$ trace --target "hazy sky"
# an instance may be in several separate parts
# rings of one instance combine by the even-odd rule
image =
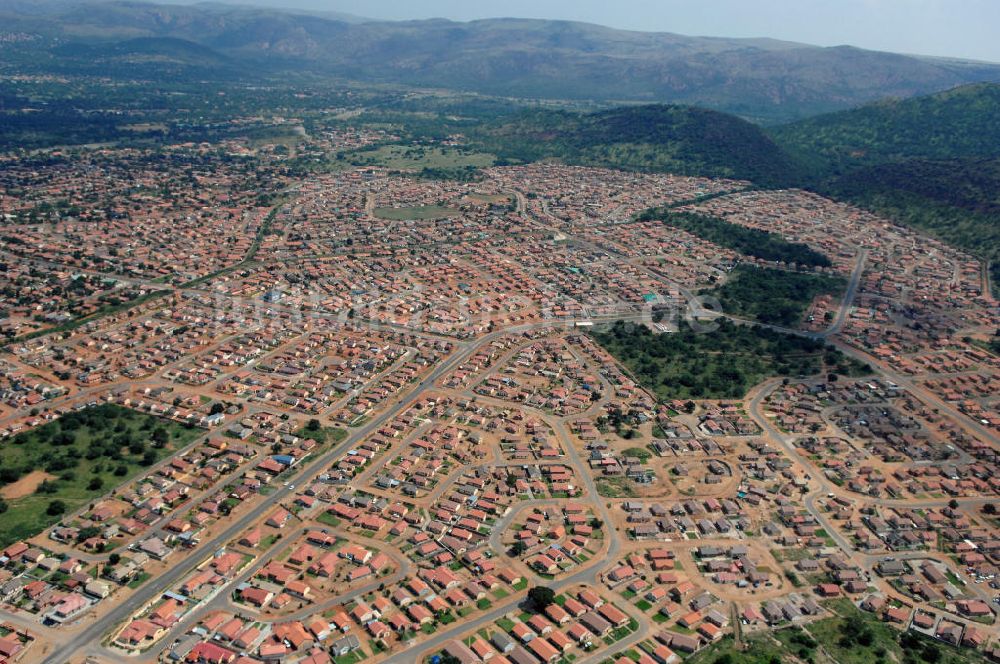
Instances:
[[[1000,0],[222,0],[226,2],[343,11],[371,18],[400,19],[442,17],[460,20],[494,17],[550,18],[580,20],[627,29],[677,32],[690,35],[746,37],[771,37],[827,46],[845,44],[887,51],[973,58],[1000,62]]]

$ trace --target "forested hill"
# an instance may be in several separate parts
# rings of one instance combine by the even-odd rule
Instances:
[[[976,84],[957,88],[937,94],[907,99],[891,99],[851,110],[822,115],[769,130],[770,135],[787,150],[798,155],[826,173],[839,172],[855,167],[913,159],[1000,158],[1000,84]]]
[[[677,105],[643,105],[587,114],[562,111],[528,111],[481,125],[468,134],[477,147],[511,161],[534,161],[553,157],[565,163],[743,179],[761,186],[802,187],[874,210],[900,223],[916,227],[994,263],[994,283],[1000,283],[1000,85],[973,85],[921,98],[881,102],[850,111],[835,113],[768,130],[724,113]]]
[[[694,107],[674,105],[643,105],[587,114],[562,111],[530,111],[486,125],[474,132],[472,138],[481,148],[511,161],[533,161],[554,157],[566,163],[620,168],[645,171],[667,171],[682,174],[746,179],[762,185],[785,185],[799,178],[801,166],[757,126],[731,115]]]
[[[969,85],[938,94],[911,99],[880,102],[849,111],[828,114],[770,130],[771,135],[786,152],[808,166],[801,183],[821,193],[874,210],[898,222],[917,227],[991,262],[995,288],[1000,276],[1000,84]]]
[[[866,167],[856,167],[817,186],[818,191],[835,199],[844,200],[880,213],[902,224],[918,228],[984,259],[991,261],[994,291],[1000,278],[1000,158],[967,158],[942,160],[911,159]]]
[[[480,148],[515,162],[554,158],[566,163],[744,179],[761,186],[803,187],[877,211],[900,223],[917,227],[993,263],[994,283],[1000,282],[1000,85],[969,85],[926,97],[881,102],[850,111],[834,113],[767,130],[730,115],[704,109],[673,105],[630,106],[591,114],[557,111],[529,111],[488,123],[469,133]]]

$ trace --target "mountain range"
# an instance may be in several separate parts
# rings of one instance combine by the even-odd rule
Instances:
[[[129,71],[134,61],[152,58],[204,75],[203,61],[225,62],[216,75],[249,76],[305,71],[365,83],[385,83],[521,97],[681,103],[701,106],[772,124],[854,106],[885,97],[910,97],[973,82],[1000,81],[1000,65],[870,51],[846,46],[827,48],[767,39],[731,39],[624,31],[584,23],[545,20],[495,19],[462,23],[444,20],[390,22],[365,20],[339,15],[212,4],[181,6],[129,1],[0,0],[0,23],[6,28],[45,36],[38,48],[57,49],[61,62]]]

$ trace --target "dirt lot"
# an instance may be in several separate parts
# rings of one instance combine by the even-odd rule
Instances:
[[[0,496],[5,499],[11,500],[28,496],[34,494],[38,486],[42,484],[45,480],[54,479],[56,477],[42,470],[36,470],[21,478],[16,482],[7,485],[0,489]]]

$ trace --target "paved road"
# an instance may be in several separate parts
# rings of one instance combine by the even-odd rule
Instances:
[[[55,651],[44,661],[48,664],[63,664],[84,644],[99,642],[104,635],[128,619],[148,603],[158,598],[196,568],[211,553],[221,548],[263,517],[264,513],[295,492],[290,486],[325,471],[333,461],[407,408],[443,375],[471,357],[482,343],[490,343],[503,333],[497,332],[482,338],[475,344],[457,344],[456,352],[413,388],[405,397],[363,426],[353,431],[346,440],[312,462],[285,485],[276,490],[214,538],[200,546],[198,554],[190,556],[143,586],[107,614],[85,629],[78,638]]]
[[[290,485],[299,484],[323,471],[338,457],[406,409],[444,375],[469,359],[481,348],[504,335],[541,327],[571,326],[573,322],[545,321],[518,326],[494,332],[469,342],[455,342],[456,348],[452,355],[385,411],[351,433],[347,439],[315,460],[232,524],[224,531],[199,547],[196,553],[189,554],[187,558],[143,586],[106,614],[84,629],[72,642],[64,644],[45,659],[46,664],[63,664],[83,648],[99,643],[103,636],[118,627],[149,603],[155,600],[189,574],[213,552],[221,548],[262,518],[266,512],[294,493]],[[566,579],[564,583],[588,573],[584,571]],[[101,648],[100,654],[106,656],[109,650]],[[590,479],[591,488],[596,496],[596,489]],[[567,446],[575,456],[571,445]]]
[[[806,509],[848,557],[860,563],[862,568],[872,575],[875,563],[887,555],[902,559],[938,559],[952,565],[945,555],[930,551],[894,552],[887,554],[869,554],[858,551],[827,517],[825,512],[817,505],[817,500],[826,495],[831,494],[854,501],[861,500],[866,504],[903,509],[945,508],[952,500],[946,499],[917,500],[913,499],[893,500],[857,496],[845,491],[827,479],[822,472],[814,472],[814,466],[803,457],[795,447],[790,438],[775,428],[769,419],[761,412],[762,401],[778,383],[773,381],[764,387],[750,400],[749,413],[767,435],[781,446],[787,456],[809,471],[817,487],[806,495],[803,502]],[[995,502],[994,497],[956,498],[963,507],[969,508]],[[967,584],[965,590],[990,605],[991,597],[975,584]]]
[[[798,463],[802,468],[810,470],[812,479],[818,485],[804,497],[804,505],[809,512],[826,531],[844,553],[850,555],[853,551],[853,547],[826,518],[824,513],[815,504],[816,499],[827,493],[836,487],[822,475],[811,471],[812,465],[800,455],[788,436],[779,431],[762,412],[762,403],[772,389],[781,383],[771,381],[766,388],[759,389],[756,395],[750,400],[748,410],[750,416],[758,425],[769,439],[774,440],[783,450],[788,458]]]
[[[930,407],[950,416],[955,424],[974,437],[979,438],[985,442],[996,442],[998,438],[997,433],[987,429],[972,418],[959,411],[948,403],[942,400],[924,387],[913,382],[910,378],[891,369],[867,353],[839,339],[834,339],[829,342],[845,354],[863,362],[867,363],[876,368],[877,372],[900,387],[908,391],[925,404]]]
[[[868,249],[862,248],[859,253],[846,290],[837,314],[833,322],[823,333],[824,338],[828,337],[839,331],[847,317],[853,303],[861,279],[863,275],[868,253]]]
[[[391,574],[328,599],[318,604],[310,604],[300,610],[274,617],[264,616],[248,607],[236,606],[230,601],[231,589],[249,580],[263,567],[293,546],[301,536],[310,531],[330,532],[327,528],[312,526],[303,526],[287,533],[261,556],[251,562],[244,571],[239,574],[211,599],[187,614],[156,646],[144,655],[149,656],[159,656],[166,652],[177,638],[212,611],[223,610],[252,617],[257,623],[273,623],[303,620],[326,611],[353,598],[375,591],[383,584],[390,587],[412,573],[412,565],[408,558],[387,551],[398,569]],[[347,541],[364,546],[370,546],[370,542],[348,536]],[[105,651],[87,653],[106,657]]]
[[[822,332],[815,333],[769,325],[778,331],[824,340],[839,331],[847,317],[863,275],[867,251],[861,250],[838,313],[831,326]],[[826,493],[839,493],[840,489],[820,475],[817,479],[819,487],[806,495],[804,501],[806,508],[845,554],[851,557],[855,552],[853,546],[826,517],[825,513],[817,507],[816,500]],[[440,649],[449,640],[489,625],[512,609],[514,605],[513,601],[469,622],[465,622],[420,644],[424,653],[431,653]],[[761,403],[767,392],[761,389],[750,405],[751,413],[763,430],[769,433],[785,450],[791,458],[799,461],[803,468],[810,468],[791,443],[761,412]],[[560,420],[555,427],[574,465],[579,469],[590,496],[598,496],[592,476],[582,464]],[[587,570],[549,584],[556,591],[576,583],[596,583],[600,566],[596,565]],[[644,623],[641,630],[614,646],[617,651],[645,639],[647,627]],[[616,534],[610,529],[611,540],[607,560],[614,560],[621,545]],[[723,316],[744,324],[757,323],[716,312],[696,310],[694,315]],[[645,313],[603,317],[599,320],[643,320]],[[386,661],[391,664],[403,664],[412,661],[412,654],[398,654]],[[611,522],[603,501],[598,500],[594,502],[600,511],[606,524]],[[916,506],[936,506],[938,501],[927,501]],[[915,506],[914,501],[900,501],[900,505]],[[499,534],[491,536],[492,545],[499,541]],[[695,303],[692,293],[684,293]],[[600,658],[606,657],[606,653],[601,653]],[[944,505],[949,501],[939,501]]]
[[[990,270],[991,266],[991,261],[985,261],[982,265],[982,280],[983,296],[990,302],[994,302],[992,291],[991,274]]]
[[[599,581],[599,577],[606,564],[617,559],[621,549],[621,540],[613,524],[605,502],[600,499],[594,479],[580,457],[562,418],[541,415],[553,428],[567,454],[567,459],[580,477],[585,489],[583,496],[592,498],[588,503],[595,508],[605,525],[604,534],[608,541],[608,548],[603,558],[594,558],[584,569],[544,584],[558,592],[579,584],[596,585]],[[477,615],[474,619],[460,622],[419,644],[420,652],[425,655],[441,650],[447,641],[457,638],[464,634],[492,625],[495,621],[514,609],[525,594],[519,593],[512,596],[496,608],[485,613]],[[420,660],[411,649],[386,659],[385,664],[410,664]],[[645,637],[647,627],[640,621],[641,628],[626,639],[616,644],[616,648],[634,644]],[[489,539],[496,552],[502,555],[503,547],[498,545],[503,530],[497,526]],[[503,521],[506,527],[517,512],[513,511]],[[552,501],[542,500],[535,504],[548,504]],[[604,651],[599,659],[606,657],[608,653]],[[579,663],[589,662],[591,658],[586,658]]]
[[[288,485],[280,488],[210,541],[200,546],[198,552],[139,589],[119,605],[81,632],[78,638],[53,652],[45,661],[51,664],[62,664],[87,644],[98,643],[103,636],[177,583],[214,551],[225,545],[261,518],[265,512],[294,492]],[[456,342],[456,351],[409,392],[406,396],[362,427],[356,430],[343,442],[318,458],[297,474],[292,482],[297,483],[324,470],[339,456],[401,412],[445,374],[467,360],[481,347],[506,334],[539,327],[572,327],[573,320],[534,323],[492,333],[471,342]],[[433,651],[449,639],[493,622],[511,609],[519,597],[513,596],[506,604],[438,634],[420,646]],[[816,338],[824,338],[838,329],[846,317],[862,274],[865,256],[861,253],[838,316],[831,328],[821,333],[810,333],[777,327],[781,331]],[[553,424],[572,463],[577,469],[590,496],[598,496],[596,486],[590,473],[583,465],[562,421],[558,420]],[[601,565],[596,564],[549,584],[557,590],[581,583],[596,583]],[[823,525],[822,513],[815,507],[815,501],[829,484],[821,477],[819,481],[821,489],[806,496],[807,507]],[[587,320],[598,322],[620,320],[644,320],[643,312],[595,317]],[[614,560],[620,548],[620,540],[610,527],[607,560]],[[799,458],[798,452],[762,417],[764,427],[772,432],[793,458]],[[828,531],[841,548],[850,553],[850,544],[831,526]],[[611,520],[603,501],[598,500],[593,503],[604,522],[610,524]],[[413,661],[412,651],[392,656],[388,661],[397,664]],[[885,372],[891,380],[905,388],[913,389],[909,381],[890,372]],[[844,351],[853,356],[866,355],[841,342]],[[941,409],[967,421],[965,417],[939,401]],[[755,401],[758,410],[762,397],[761,393]],[[727,316],[739,322],[748,323],[753,322]],[[703,312],[717,317],[725,314]],[[988,435],[981,427],[973,426]]]

